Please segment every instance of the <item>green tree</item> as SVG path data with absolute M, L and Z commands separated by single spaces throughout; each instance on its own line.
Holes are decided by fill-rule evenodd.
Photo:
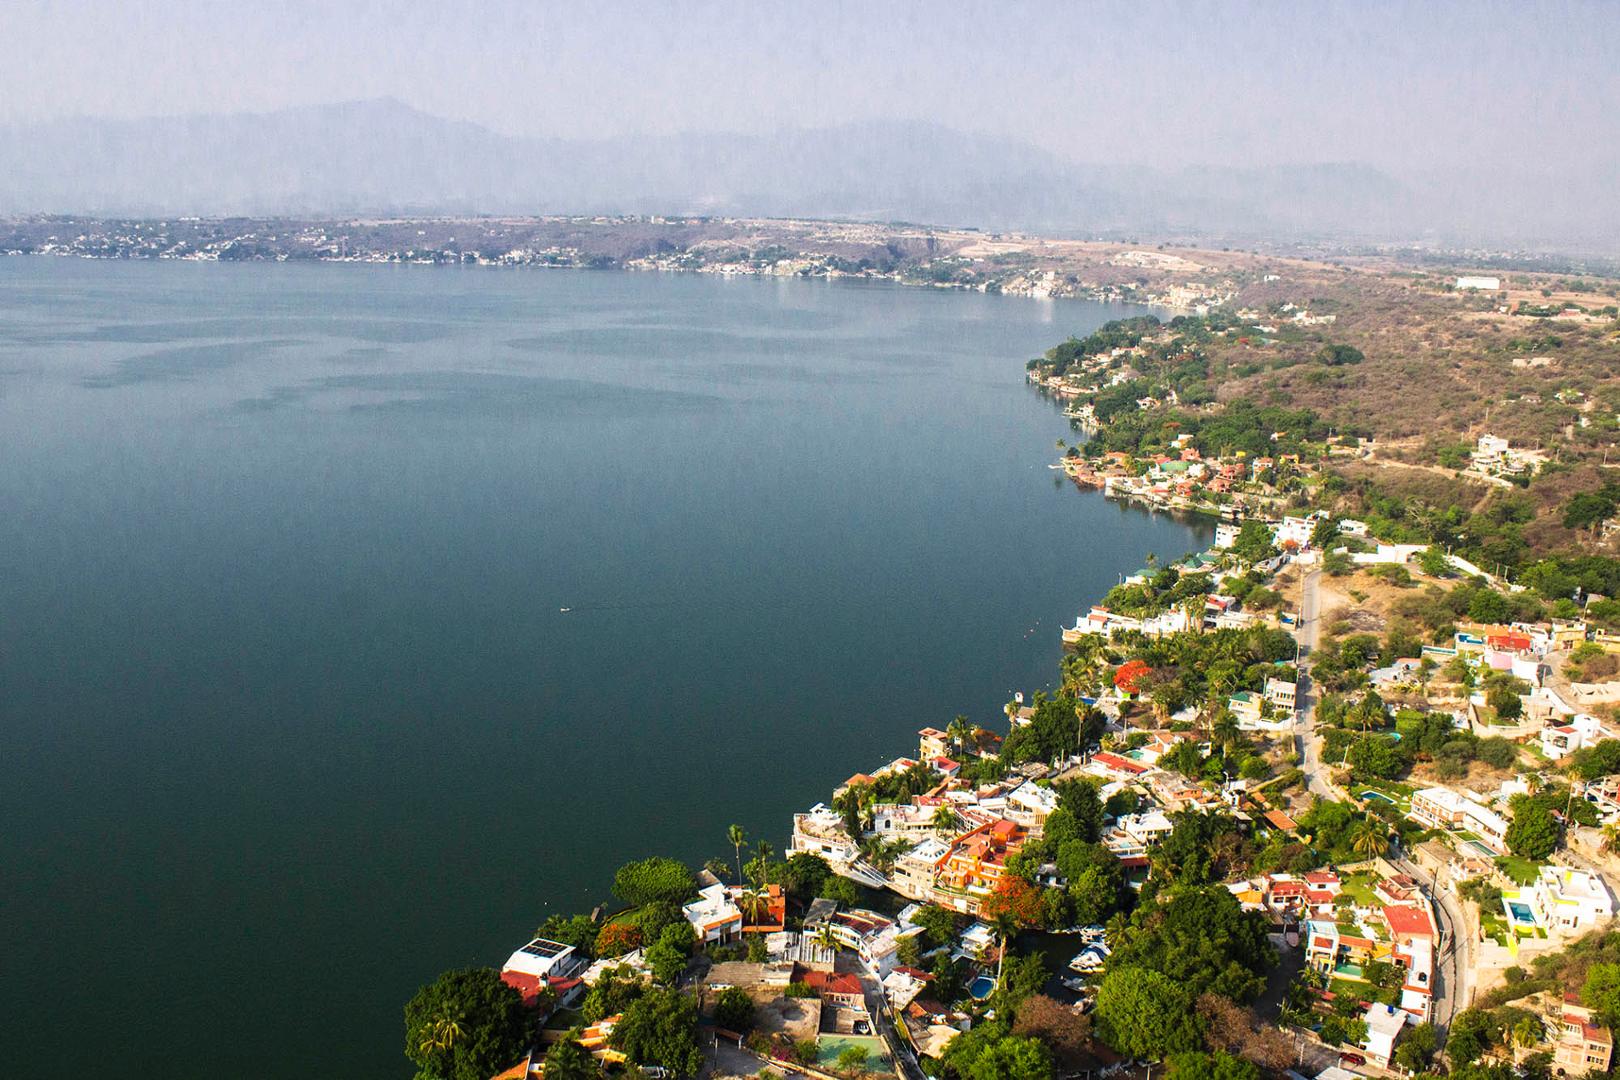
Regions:
M 755 1005 L 750 995 L 744 990 L 738 987 L 730 987 L 720 992 L 716 999 L 714 1009 L 714 1021 L 717 1026 L 743 1034 L 752 1028 L 755 1016 Z
M 923 906 L 911 916 L 912 924 L 923 929 L 929 949 L 954 944 L 957 937 L 957 916 L 952 912 L 937 905 L 929 904 Z
M 1005 1019 L 985 1020 L 952 1041 L 945 1051 L 942 1062 L 948 1075 L 960 1080 L 1051 1080 L 1054 1074 L 1051 1053 L 1041 1041 L 1033 1037 L 1013 1035 Z
M 1437 1045 L 1437 1034 L 1433 1024 L 1429 1022 L 1424 1022 L 1413 1027 L 1407 1032 L 1396 1050 L 1396 1063 L 1411 1073 L 1421 1073 L 1426 1071 Z
M 1448 1032 L 1446 1051 L 1456 1075 L 1456 1066 L 1464 1066 L 1473 1062 L 1496 1041 L 1496 1026 L 1489 1013 L 1480 1009 L 1467 1009 L 1456 1015 Z
M 1387 828 L 1369 817 L 1356 827 L 1351 844 L 1357 854 L 1369 859 L 1382 854 L 1387 850 L 1389 842 Z
M 587 1022 L 594 1023 L 622 1012 L 646 990 L 643 981 L 627 966 L 621 965 L 607 972 L 586 994 L 581 1006 L 582 1015 Z
M 820 897 L 831 899 L 847 907 L 855 905 L 859 899 L 859 894 L 854 883 L 848 879 L 836 876 L 827 878 L 819 892 Z
M 695 888 L 692 873 L 684 864 L 669 858 L 656 856 L 623 865 L 615 874 L 613 893 L 627 904 L 636 907 L 655 902 L 682 903 L 690 897 Z
M 1260 1071 L 1258 1066 L 1240 1057 L 1219 1050 L 1212 1053 L 1190 1051 L 1172 1055 L 1168 1060 L 1167 1080 L 1259 1080 Z
M 652 988 L 628 1007 L 610 1035 L 610 1042 L 638 1065 L 659 1065 L 669 1070 L 672 1075 L 683 1078 L 696 1075 L 704 1061 L 696 1038 L 697 1014 L 695 1000 L 672 989 Z
M 1235 556 L 1245 563 L 1252 564 L 1260 562 L 1276 554 L 1271 529 L 1262 521 L 1251 519 L 1243 524 L 1230 549 Z
M 740 824 L 731 824 L 728 829 L 728 840 L 733 844 L 737 867 L 737 876 L 735 883 L 740 886 L 742 882 L 742 869 L 741 850 L 748 840 L 745 831 Z
M 1505 834 L 1505 841 L 1512 854 L 1535 860 L 1545 859 L 1555 850 L 1561 837 L 1560 826 L 1550 810 L 1539 802 L 1522 795 L 1514 797 L 1512 820 Z
M 1098 989 L 1095 1011 L 1099 1034 L 1108 1045 L 1125 1056 L 1158 1059 L 1170 1054 L 1195 1049 L 1201 1039 L 1193 1004 L 1193 995 L 1185 986 L 1160 972 L 1143 967 L 1120 967 L 1109 971 Z
M 1073 817 L 1079 839 L 1094 843 L 1101 838 L 1105 809 L 1099 794 L 1099 784 L 1088 778 L 1060 783 L 1056 787 L 1059 797 L 1059 807 Z
M 1264 987 L 1264 976 L 1277 959 L 1268 941 L 1266 920 L 1257 912 L 1244 912 L 1236 899 L 1223 885 L 1175 888 L 1166 903 L 1140 905 L 1129 926 L 1117 938 L 1110 961 L 1111 968 L 1142 967 L 1167 976 L 1179 989 L 1193 997 L 1210 991 L 1240 1003 L 1253 1000 Z
M 419 989 L 404 1009 L 406 1056 L 417 1066 L 422 1080 L 483 1080 L 511 1066 L 529 1045 L 529 1022 L 520 993 L 502 981 L 498 972 L 488 968 L 470 968 L 444 972 L 432 983 Z
M 821 888 L 831 874 L 831 867 L 824 858 L 812 853 L 800 852 L 789 856 L 783 867 L 781 884 L 786 892 L 796 899 L 807 900 L 818 895 Z
M 594 1058 L 582 1045 L 576 1028 L 546 1051 L 542 1073 L 544 1080 L 596 1080 L 603 1075 Z
M 1589 970 L 1581 992 L 1581 1000 L 1588 1007 L 1592 1009 L 1602 1023 L 1612 1028 L 1620 1024 L 1620 963 L 1594 963 Z
M 554 915 L 547 918 L 537 929 L 535 936 L 573 946 L 583 954 L 590 954 L 598 934 L 598 926 L 588 915 L 563 916 Z

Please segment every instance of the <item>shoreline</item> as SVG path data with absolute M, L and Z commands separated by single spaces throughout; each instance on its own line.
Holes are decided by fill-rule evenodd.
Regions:
M 943 281 L 914 280 L 896 272 L 779 272 L 769 269 L 697 266 L 638 265 L 639 259 L 599 266 L 565 263 L 484 261 L 474 262 L 451 262 L 429 259 L 304 258 L 240 259 L 189 256 L 130 254 L 103 255 L 68 250 L 46 251 L 3 250 L 0 258 L 55 258 L 118 263 L 156 263 L 355 266 L 409 267 L 453 270 L 610 272 L 716 276 L 725 278 L 792 279 L 833 282 L 870 283 L 907 288 L 1004 296 L 1047 302 L 1069 300 L 1149 309 L 1174 315 L 1194 313 L 1195 308 L 1160 296 L 1141 298 L 1128 296 L 1108 287 L 1071 288 L 1060 291 L 1042 291 L 1037 288 L 1008 288 Z

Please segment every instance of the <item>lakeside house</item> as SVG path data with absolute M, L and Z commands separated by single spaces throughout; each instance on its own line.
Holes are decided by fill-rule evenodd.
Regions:
M 579 975 L 588 964 L 573 946 L 543 938 L 537 937 L 512 953 L 501 969 L 501 980 L 521 994 L 526 1005 L 535 1003 L 544 990 L 555 994 L 559 1005 L 566 1005 L 583 991 L 584 984 Z
M 694 931 L 699 949 L 714 944 L 723 944 L 740 939 L 743 926 L 743 917 L 740 909 L 728 894 L 726 886 L 718 883 L 699 890 L 698 899 L 682 906 L 682 913 Z

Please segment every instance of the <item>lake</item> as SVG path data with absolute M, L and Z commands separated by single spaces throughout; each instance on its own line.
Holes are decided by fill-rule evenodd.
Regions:
M 915 730 L 963 713 L 999 726 L 1009 695 L 1056 679 L 1059 626 L 1154 552 L 1170 557 L 1206 545 L 1209 531 L 1080 493 L 1047 469 L 1067 422 L 1022 381 L 1024 359 L 1133 308 L 826 281 L 336 265 L 237 265 L 0 258 L 0 665 L 0 1075 L 47 1077 L 105 1060 L 130 1077 L 408 1078 L 399 1009 L 419 985 L 450 965 L 499 964 L 545 916 L 603 902 L 616 865 L 650 853 L 729 858 L 728 823 L 785 847 L 792 811 L 827 797 L 836 781 L 915 748 Z

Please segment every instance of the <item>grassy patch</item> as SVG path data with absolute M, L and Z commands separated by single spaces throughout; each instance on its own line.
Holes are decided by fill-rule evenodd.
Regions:
M 1372 907 L 1378 903 L 1373 888 L 1376 877 L 1371 871 L 1359 871 L 1349 875 L 1341 880 L 1341 893 L 1350 896 L 1359 907 Z
M 1515 883 L 1522 886 L 1531 885 L 1537 880 L 1539 866 L 1534 861 L 1518 856 L 1509 855 L 1495 858 L 1495 865 Z

